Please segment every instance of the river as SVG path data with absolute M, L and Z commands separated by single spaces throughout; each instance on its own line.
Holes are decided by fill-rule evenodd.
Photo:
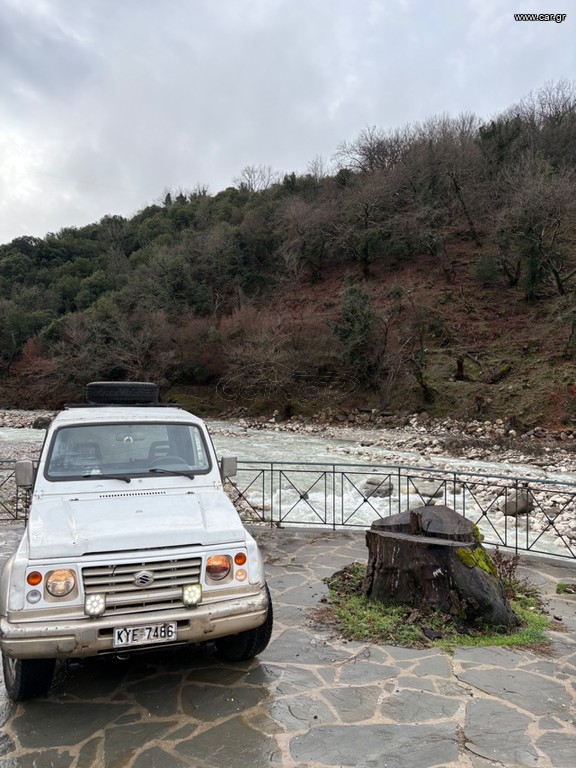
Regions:
M 574 539 L 573 490 L 575 474 L 546 470 L 528 463 L 515 463 L 453 457 L 428 450 L 410 450 L 402 447 L 407 433 L 393 430 L 377 431 L 325 430 L 321 427 L 303 427 L 297 432 L 285 431 L 270 424 L 263 428 L 209 419 L 208 424 L 218 456 L 236 456 L 240 462 L 258 462 L 262 468 L 272 463 L 287 462 L 293 464 L 314 463 L 327 469 L 327 465 L 357 465 L 348 474 L 352 478 L 347 496 L 341 491 L 342 505 L 355 510 L 355 524 L 368 525 L 375 516 L 388 514 L 425 503 L 422 494 L 411 497 L 404 492 L 405 482 L 393 478 L 393 488 L 390 498 L 372 499 L 361 507 L 363 485 L 374 472 L 385 473 L 384 467 L 408 467 L 424 481 L 432 475 L 434 482 L 442 482 L 442 472 L 479 474 L 502 478 L 490 483 L 490 494 L 482 486 L 478 496 L 475 487 L 468 482 L 467 491 L 474 496 L 475 516 L 481 530 L 485 527 L 487 536 L 510 529 L 515 518 L 504 518 L 493 497 L 509 493 L 510 478 L 531 478 L 535 483 L 562 482 L 560 505 L 563 513 L 555 523 L 550 523 L 547 511 L 555 489 L 531 487 L 536 506 L 532 516 L 530 540 L 536 539 L 539 551 L 555 553 L 566 552 L 563 537 Z M 311 475 L 299 477 L 292 468 L 285 478 L 287 487 L 254 503 L 265 508 L 278 503 L 278 496 L 291 505 L 290 522 L 316 523 L 317 509 L 326 508 L 325 490 L 319 482 L 310 489 Z M 0 459 L 11 459 L 37 456 L 44 438 L 44 431 L 26 428 L 1 427 L 0 432 Z M 446 503 L 459 511 L 467 504 L 467 517 L 471 507 L 460 490 L 439 503 Z M 514 536 L 518 536 L 519 527 L 527 522 L 524 515 L 514 523 Z M 296 487 L 305 489 L 309 498 L 299 501 Z M 239 482 L 245 482 L 250 473 L 245 464 Z M 567 527 L 561 532 L 557 530 L 559 523 Z M 508 531 L 504 540 L 510 540 Z M 436 470 L 426 474 L 426 469 Z M 490 516 L 483 514 L 487 508 Z

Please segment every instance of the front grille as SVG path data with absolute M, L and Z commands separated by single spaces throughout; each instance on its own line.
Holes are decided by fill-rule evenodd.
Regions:
M 105 615 L 133 614 L 146 611 L 161 611 L 176 606 L 182 606 L 181 594 L 183 585 L 200 583 L 202 557 L 187 558 L 156 561 L 134 562 L 83 568 L 83 579 L 85 595 L 100 593 L 106 594 L 106 608 Z M 144 587 L 138 587 L 134 579 L 142 572 L 153 573 L 153 581 Z

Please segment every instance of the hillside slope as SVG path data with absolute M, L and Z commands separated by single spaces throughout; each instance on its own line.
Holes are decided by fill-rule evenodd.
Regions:
M 355 141 L 339 145 L 331 173 L 318 169 L 260 183 L 258 167 L 244 169 L 241 182 L 212 196 L 204 187 L 173 193 L 129 219 L 111 215 L 87 227 L 62 229 L 43 238 L 22 237 L 0 247 L 0 403 L 15 407 L 54 407 L 80 397 L 87 380 L 155 380 L 165 394 L 202 413 L 245 407 L 254 413 L 309 414 L 322 407 L 371 409 L 396 413 L 420 411 L 463 418 L 505 419 L 519 429 L 570 425 L 576 416 L 576 83 L 561 81 L 530 95 L 487 122 L 470 114 L 432 117 L 424 123 L 390 131 L 367 127 Z

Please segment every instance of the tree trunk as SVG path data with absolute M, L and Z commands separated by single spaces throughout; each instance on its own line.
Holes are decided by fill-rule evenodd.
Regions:
M 475 539 L 474 528 L 471 523 L 453 510 L 442 506 L 423 507 L 375 522 L 367 533 L 369 558 L 364 586 L 365 594 L 371 599 L 390 604 L 425 605 L 449 614 L 469 624 L 488 624 L 509 628 L 517 624 L 517 620 L 508 603 L 503 586 L 497 577 L 489 556 Z

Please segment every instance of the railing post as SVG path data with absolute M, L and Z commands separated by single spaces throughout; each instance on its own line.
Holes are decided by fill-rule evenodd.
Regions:
M 336 529 L 336 465 L 332 463 L 332 475 L 331 479 L 332 491 L 332 530 L 335 531 Z M 344 503 L 343 496 L 343 491 L 341 496 L 342 502 L 342 507 Z
M 274 527 L 274 464 L 272 461 L 270 464 L 270 527 Z M 280 508 L 278 525 L 280 525 L 281 513 L 281 484 L 279 481 L 279 491 L 280 495 L 279 500 L 279 504 Z

